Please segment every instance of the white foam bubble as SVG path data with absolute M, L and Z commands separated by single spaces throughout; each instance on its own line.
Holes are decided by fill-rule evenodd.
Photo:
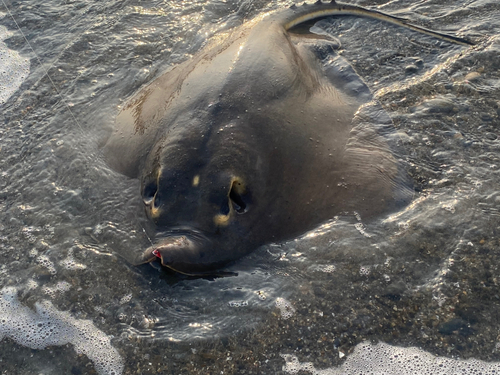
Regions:
M 284 299 L 285 298 L 278 297 L 276 300 L 276 306 L 280 309 L 281 315 L 284 320 L 288 319 L 295 314 L 295 309 L 290 302 Z
M 38 284 L 35 280 L 31 279 L 29 279 L 26 283 L 26 289 L 29 290 L 33 290 L 37 288 L 38 288 Z
M 369 266 L 362 266 L 361 268 L 360 266 L 359 274 L 363 276 L 368 276 L 371 272 L 371 267 Z
M 341 366 L 318 370 L 309 362 L 300 363 L 295 355 L 281 355 L 285 362 L 282 370 L 290 374 L 296 374 L 302 371 L 317 375 L 370 375 L 374 374 L 395 375 L 405 374 L 420 375 L 426 375 L 430 374 L 438 375 L 473 374 L 492 375 L 500 373 L 500 362 L 486 362 L 475 359 L 462 360 L 436 356 L 430 353 L 414 347 L 407 348 L 392 346 L 385 343 L 379 343 L 374 345 L 369 342 L 364 342 L 357 345 L 354 350 Z
M 61 261 L 60 261 L 59 265 L 69 270 L 82 270 L 87 268 L 87 266 L 76 261 L 71 254 L 69 256 Z
M 34 349 L 42 349 L 48 346 L 72 344 L 77 353 L 86 355 L 93 363 L 98 374 L 105 375 L 118 375 L 122 373 L 124 365 L 123 360 L 116 349 L 111 345 L 110 337 L 95 327 L 92 321 L 75 319 L 68 312 L 58 311 L 49 301 L 43 301 L 35 304 L 35 311 L 21 305 L 17 298 L 17 290 L 12 287 L 7 287 L 0 290 L 0 340 L 7 337 L 21 345 Z
M 242 301 L 231 301 L 228 303 L 230 307 L 243 307 L 248 306 L 248 302 L 244 300 L 240 300 Z
M 20 56 L 18 52 L 8 49 L 6 45 L 3 41 L 12 35 L 4 26 L 0 26 L 0 106 L 5 103 L 10 96 L 18 89 L 29 73 L 29 66 L 30 68 L 29 60 Z
M 132 293 L 130 293 L 126 295 L 121 298 L 119 302 L 121 304 L 125 304 L 131 301 L 132 297 Z
M 48 295 L 53 298 L 55 298 L 56 294 L 64 292 L 70 290 L 71 286 L 68 282 L 64 281 L 60 281 L 54 286 L 45 286 L 42 288 L 42 292 Z
M 322 272 L 328 273 L 332 273 L 335 272 L 336 268 L 336 266 L 334 265 L 320 265 L 322 266 L 318 266 L 318 270 Z
M 44 255 L 42 255 L 38 257 L 37 256 L 36 261 L 37 263 L 46 268 L 51 275 L 55 275 L 57 272 L 53 262 L 46 256 Z
M 260 300 L 266 300 L 267 298 L 266 293 L 263 291 L 260 290 L 255 292 Z

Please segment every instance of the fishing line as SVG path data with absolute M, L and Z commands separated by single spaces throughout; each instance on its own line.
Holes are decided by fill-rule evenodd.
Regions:
M 141 227 L 145 235 L 149 241 L 152 246 L 154 246 L 154 244 L 149 236 L 146 231 L 143 225 L 141 225 L 143 224 L 139 222 L 139 224 Z
M 1 0 L 3 5 L 6 9 L 7 13 L 13 21 L 28 46 L 33 53 L 44 74 L 49 80 L 52 86 L 56 92 L 63 104 L 65 106 L 73 120 L 75 122 L 82 133 L 85 134 L 84 129 L 71 109 L 68 103 L 58 89 L 53 80 L 49 74 L 49 69 L 53 67 L 55 63 L 51 65 L 47 68 L 44 67 L 40 58 L 29 41 L 17 22 L 15 18 L 6 3 L 5 0 Z M 144 234 L 152 246 L 154 245 L 150 237 L 147 233 L 143 225 L 139 221 L 139 224 Z M 92 26 L 91 24 L 82 34 L 86 31 L 90 29 Z M 67 48 L 63 48 L 63 52 L 64 50 Z M 98 156 L 96 154 L 96 159 Z
M 9 15 L 12 19 L 25 41 L 33 53 L 44 73 L 47 77 L 51 83 L 54 89 L 69 112 L 74 121 L 83 133 L 84 131 L 82 126 L 81 126 L 73 112 L 71 110 L 69 105 L 64 98 L 58 89 L 54 82 L 50 76 L 48 70 L 55 64 L 53 64 L 47 68 L 45 68 L 41 61 L 41 60 L 22 30 L 8 7 L 5 1 L 6 0 L 2 0 L 2 2 Z

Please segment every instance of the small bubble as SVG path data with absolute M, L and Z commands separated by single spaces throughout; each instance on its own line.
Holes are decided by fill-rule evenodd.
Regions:
M 369 275 L 371 271 L 370 267 L 360 267 L 359 273 L 361 273 L 359 274 L 363 276 L 367 276 Z
M 289 302 L 283 298 L 280 297 L 276 299 L 276 306 L 280 309 L 281 315 L 284 320 L 286 320 L 293 316 L 295 312 L 295 310 L 291 303 Z
M 266 296 L 264 292 L 265 291 L 257 291 L 256 294 L 257 294 L 259 299 L 262 300 L 266 300 L 267 297 Z
M 455 206 L 452 204 L 444 204 L 442 207 L 442 208 L 451 213 L 455 213 Z
M 228 303 L 230 307 L 241 307 L 248 306 L 248 302 L 246 301 L 231 301 Z
M 334 265 L 324 265 L 319 267 L 319 270 L 326 273 L 332 273 L 336 270 L 336 266 Z
M 409 222 L 400 222 L 399 221 L 398 226 L 400 230 L 405 230 L 409 229 L 410 225 Z
M 132 298 L 132 294 L 130 294 L 132 293 L 128 294 L 122 297 L 119 302 L 120 304 L 124 304 L 130 302 Z

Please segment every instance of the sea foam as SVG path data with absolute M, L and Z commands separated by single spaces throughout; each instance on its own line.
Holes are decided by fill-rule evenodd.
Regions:
M 95 327 L 91 320 L 74 319 L 69 313 L 58 310 L 48 301 L 37 302 L 34 311 L 18 302 L 16 287 L 5 287 L 0 292 L 0 340 L 7 337 L 21 345 L 34 349 L 42 349 L 48 346 L 72 344 L 77 353 L 86 355 L 93 363 L 98 374 L 103 375 L 121 375 L 124 366 L 123 360 L 116 349 L 111 345 L 110 337 Z
M 29 60 L 20 56 L 18 52 L 8 49 L 6 45 L 3 41 L 12 35 L 4 26 L 0 26 L 0 106 L 5 103 L 10 96 L 17 90 L 29 74 L 30 68 Z M 0 18 L 5 15 L 0 13 Z
M 286 354 L 282 356 L 286 362 L 282 370 L 290 374 L 297 374 L 301 371 L 308 372 L 315 375 L 371 375 L 375 374 L 394 375 L 406 374 L 419 375 L 444 375 L 471 374 L 492 375 L 500 373 L 500 362 L 486 362 L 475 359 L 462 360 L 436 356 L 430 353 L 414 347 L 402 348 L 383 343 L 373 344 L 369 342 L 364 342 L 357 345 L 341 366 L 317 370 L 311 362 L 300 362 L 296 356 Z

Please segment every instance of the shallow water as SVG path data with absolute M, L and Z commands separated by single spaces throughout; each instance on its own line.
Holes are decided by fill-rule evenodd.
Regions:
M 30 59 L 29 74 L 5 103 L 1 103 L 0 152 L 0 288 L 16 287 L 19 304 L 31 310 L 14 310 L 43 323 L 46 316 L 34 308 L 40 301 L 51 301 L 53 317 L 68 312 L 67 321 L 107 337 L 121 359 L 115 372 L 131 373 L 285 373 L 283 355 L 293 355 L 319 369 L 341 364 L 357 344 L 369 339 L 402 346 L 416 346 L 439 356 L 499 360 L 499 301 L 500 109 L 500 5 L 495 1 L 376 1 L 355 2 L 404 17 L 430 28 L 469 37 L 479 42 L 474 48 L 457 46 L 374 20 L 346 17 L 324 20 L 315 26 L 340 40 L 342 56 L 351 63 L 392 118 L 408 154 L 409 171 L 416 189 L 413 203 L 402 211 L 361 227 L 355 217 L 339 217 L 298 240 L 264 247 L 227 269 L 239 276 L 213 279 L 190 279 L 158 271 L 148 265 L 135 267 L 126 261 L 149 244 L 138 184 L 108 169 L 99 151 L 121 104 L 132 94 L 173 65 L 188 59 L 213 35 L 263 13 L 289 5 L 281 1 L 67 1 L 63 3 L 32 0 L 0 4 L 3 43 L 27 74 L 23 59 Z M 4 327 L 0 329 L 0 369 L 9 374 L 95 373 L 96 359 L 73 344 L 31 350 Z M 111 373 L 107 366 L 99 373 Z

